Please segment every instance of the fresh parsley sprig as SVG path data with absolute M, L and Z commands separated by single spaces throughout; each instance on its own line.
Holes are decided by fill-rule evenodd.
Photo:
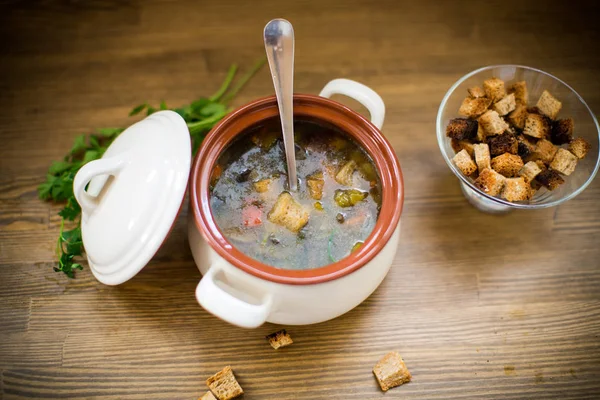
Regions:
M 82 256 L 84 251 L 81 232 L 81 209 L 73 194 L 73 180 L 78 170 L 88 162 L 101 158 L 104 153 L 115 138 L 122 132 L 125 128 L 103 128 L 90 135 L 82 134 L 76 138 L 72 147 L 62 161 L 53 161 L 48 170 L 45 182 L 39 185 L 38 194 L 40 199 L 65 204 L 63 209 L 58 213 L 61 218 L 60 231 L 56 248 L 58 263 L 53 269 L 57 272 L 62 272 L 73 279 L 76 271 L 84 268 L 75 258 Z M 237 72 L 237 68 L 235 64 L 231 66 L 223 83 L 216 93 L 209 97 L 202 97 L 185 106 L 172 109 L 184 118 L 191 136 L 193 153 L 195 154 L 205 136 L 215 124 L 231 111 L 229 103 L 264 64 L 266 60 L 262 59 L 253 66 L 237 83 L 233 88 L 229 90 Z M 138 105 L 131 110 L 128 116 L 135 116 L 145 111 L 147 116 L 157 111 L 170 109 L 163 100 L 157 108 L 146 103 Z M 65 230 L 65 222 L 72 228 Z

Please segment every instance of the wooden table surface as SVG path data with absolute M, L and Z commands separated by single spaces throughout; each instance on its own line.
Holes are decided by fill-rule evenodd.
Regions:
M 598 179 L 577 198 L 556 208 L 498 216 L 484 215 L 468 205 L 439 152 L 435 136 L 435 115 L 444 93 L 462 75 L 483 65 L 513 63 L 536 66 L 565 80 L 586 99 L 593 110 L 600 110 L 600 67 L 598 9 L 580 2 L 537 3 L 524 1 L 452 2 L 340 1 L 231 1 L 195 2 L 94 0 L 90 1 L 3 2 L 1 7 L 0 118 L 0 398 L 176 399 L 194 399 L 206 390 L 204 380 L 225 365 L 231 365 L 245 390 L 244 399 L 378 399 L 382 398 L 475 399 L 600 398 L 600 183 Z M 286 327 L 296 343 L 278 352 L 271 349 L 263 337 L 281 327 L 268 324 L 252 331 L 233 327 L 203 311 L 194 300 L 194 289 L 200 277 L 188 248 L 184 215 L 180 216 L 167 242 L 141 274 L 119 287 L 106 287 L 95 280 L 87 267 L 73 281 L 52 271 L 60 208 L 37 200 L 36 188 L 51 161 L 63 157 L 77 135 L 97 127 L 127 125 L 130 107 L 145 101 L 178 105 L 215 91 L 232 61 L 246 68 L 263 55 L 262 28 L 269 19 L 282 16 L 294 22 L 296 36 L 296 92 L 315 93 L 332 78 L 345 77 L 363 82 L 381 94 L 388 108 L 383 131 L 395 148 L 403 168 L 406 190 L 400 245 L 392 269 L 380 288 L 356 309 L 332 321 L 310 326 Z M 389 350 L 400 351 L 413 375 L 413 382 L 382 394 L 371 372 L 374 363 Z M 266 67 L 235 100 L 236 106 L 273 92 Z

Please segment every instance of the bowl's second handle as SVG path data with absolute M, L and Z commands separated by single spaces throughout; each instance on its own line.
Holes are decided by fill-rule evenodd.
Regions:
M 223 272 L 223 265 L 224 261 L 220 260 L 214 263 L 204 275 L 200 281 L 196 289 L 196 298 L 200 305 L 206 310 L 212 314 L 234 325 L 245 328 L 255 328 L 263 324 L 267 319 L 271 311 L 272 301 L 270 294 L 263 297 L 261 305 L 252 304 L 236 297 L 219 286 L 216 281 L 218 272 Z
M 385 106 L 381 97 L 373 90 L 367 86 L 355 81 L 347 79 L 334 79 L 325 85 L 325 87 L 320 92 L 319 96 L 328 98 L 335 94 L 339 94 L 347 96 L 357 101 L 367 108 L 370 114 L 370 121 L 379 129 L 381 129 L 385 118 Z

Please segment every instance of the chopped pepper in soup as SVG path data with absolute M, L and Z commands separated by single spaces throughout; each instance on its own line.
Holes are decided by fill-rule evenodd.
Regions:
M 248 131 L 226 149 L 213 169 L 211 183 L 211 209 L 220 230 L 235 247 L 247 255 L 271 266 L 287 269 L 312 269 L 336 262 L 360 248 L 375 226 L 381 203 L 381 191 L 380 180 L 373 162 L 365 152 L 346 135 L 333 128 L 307 121 L 295 121 L 296 156 L 299 187 L 297 192 L 290 192 L 288 188 L 285 156 L 279 119 L 273 119 Z

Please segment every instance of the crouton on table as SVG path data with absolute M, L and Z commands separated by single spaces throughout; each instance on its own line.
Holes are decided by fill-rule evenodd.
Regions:
M 560 145 L 568 143 L 572 140 L 574 129 L 574 122 L 572 118 L 567 118 L 556 121 L 553 125 L 551 131 L 551 140 L 555 145 Z
M 574 138 L 569 144 L 569 151 L 580 159 L 584 158 L 588 152 L 591 148 L 591 144 L 581 137 Z
M 491 104 L 491 100 L 485 97 L 475 98 L 470 97 L 466 97 L 463 101 L 459 109 L 459 114 L 471 118 L 475 118 L 484 113 L 488 109 Z
M 316 200 L 320 200 L 323 196 L 324 180 L 322 171 L 319 171 L 312 174 L 306 178 L 306 183 L 311 197 Z
M 531 188 L 529 184 L 525 181 L 523 177 L 519 177 L 517 178 L 507 178 L 501 194 L 502 198 L 512 202 L 517 201 L 522 201 L 530 199 L 531 195 Z
M 270 344 L 274 349 L 277 349 L 293 344 L 293 341 L 291 337 L 284 328 L 281 330 L 276 332 L 268 335 L 266 337 Z
M 490 168 L 486 168 L 480 173 L 478 177 L 475 181 L 475 185 L 484 192 L 490 195 L 494 196 L 499 195 L 504 185 L 506 178 L 502 175 Z
M 527 86 L 525 81 L 519 81 L 511 85 L 508 89 L 508 93 L 512 93 L 515 97 L 515 101 L 519 104 L 526 106 L 528 101 L 528 91 Z
M 309 213 L 297 202 L 294 199 L 290 193 L 284 190 L 278 197 L 272 208 L 268 214 L 268 220 L 274 223 L 285 227 L 292 232 L 297 232 L 307 224 L 309 219 Z
M 542 115 L 538 114 L 529 113 L 526 118 L 525 125 L 523 132 L 525 134 L 531 136 L 535 138 L 543 138 L 547 137 L 550 133 L 550 123 L 546 117 Z
M 505 153 L 501 155 L 493 158 L 491 162 L 492 169 L 506 177 L 512 177 L 517 176 L 518 172 L 523 166 L 524 164 L 522 160 L 518 155 L 514 155 L 509 153 Z
M 497 102 L 491 108 L 503 117 L 505 115 L 516 109 L 516 103 L 514 94 L 509 94 Z
M 228 400 L 233 399 L 243 394 L 243 390 L 237 381 L 230 366 L 226 366 L 224 369 L 207 379 L 206 384 L 219 400 Z
M 213 392 L 208 391 L 197 400 L 217 400 L 212 393 Z
M 353 182 L 353 176 L 354 172 L 357 168 L 357 164 L 354 160 L 350 160 L 343 166 L 335 176 L 335 180 L 339 183 L 346 186 L 352 186 Z
M 562 148 L 559 148 L 550 164 L 550 168 L 568 176 L 574 171 L 577 164 L 578 158 L 570 152 Z
M 524 178 L 526 182 L 530 182 L 534 180 L 534 179 L 542 170 L 535 161 L 529 161 L 519 170 L 518 175 Z
M 508 124 L 501 118 L 497 112 L 492 110 L 488 110 L 478 120 L 486 134 L 487 135 L 497 135 L 502 133 L 508 128 Z
M 394 387 L 401 385 L 410 381 L 412 377 L 400 355 L 400 354 L 394 351 L 387 354 L 382 358 L 379 361 L 373 368 L 373 372 L 382 390 L 386 391 Z
M 467 152 L 467 151 L 463 149 L 458 153 L 454 156 L 453 161 L 455 164 L 461 171 L 464 175 L 468 176 L 472 175 L 476 170 L 477 172 L 477 167 L 475 163 Z
M 460 140 L 471 139 L 475 137 L 476 135 L 478 125 L 477 121 L 465 118 L 457 118 L 450 120 L 446 128 L 446 135 L 452 139 Z
M 473 146 L 475 159 L 479 172 L 482 172 L 484 169 L 491 168 L 491 163 L 490 165 L 491 158 L 488 144 L 484 143 L 480 144 L 476 144 Z
M 553 96 L 546 90 L 544 90 L 537 103 L 536 106 L 540 111 L 544 115 L 554 120 L 558 114 L 563 104 Z
M 487 138 L 488 143 L 491 156 L 497 156 L 505 153 L 518 154 L 518 143 L 516 138 L 512 135 L 506 132 L 505 133 Z
M 495 102 L 503 98 L 506 94 L 505 85 L 504 81 L 503 81 L 498 78 L 494 77 L 484 81 L 483 88 L 488 98 Z

